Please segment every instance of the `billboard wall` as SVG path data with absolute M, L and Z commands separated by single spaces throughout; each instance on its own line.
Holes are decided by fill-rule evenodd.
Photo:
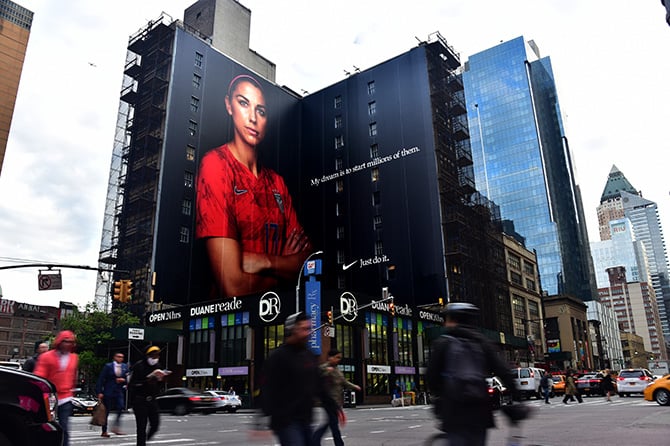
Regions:
M 169 96 L 155 244 L 154 270 L 158 274 L 155 290 L 160 301 L 187 304 L 212 299 L 262 293 L 271 289 L 286 299 L 294 292 L 300 268 L 310 253 L 323 250 L 323 293 L 353 292 L 361 303 L 380 297 L 382 286 L 388 286 L 399 303 L 416 304 L 434 302 L 446 293 L 430 97 L 424 50 L 420 48 L 303 98 L 266 81 L 190 35 L 178 31 Z

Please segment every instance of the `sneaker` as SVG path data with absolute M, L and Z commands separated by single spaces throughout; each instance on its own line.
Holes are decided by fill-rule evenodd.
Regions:
M 545 404 L 550 404 L 550 402 L 549 401 L 545 401 Z
M 108 438 L 111 436 L 106 432 L 103 432 L 101 435 L 101 437 Z

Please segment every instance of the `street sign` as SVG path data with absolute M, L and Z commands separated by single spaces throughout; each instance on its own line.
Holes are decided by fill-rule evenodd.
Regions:
M 41 271 L 38 275 L 38 290 L 58 290 L 62 289 L 62 277 L 60 272 L 56 273 L 41 273 Z
M 142 328 L 137 328 L 129 327 L 128 330 L 128 339 L 131 340 L 144 340 L 144 329 Z

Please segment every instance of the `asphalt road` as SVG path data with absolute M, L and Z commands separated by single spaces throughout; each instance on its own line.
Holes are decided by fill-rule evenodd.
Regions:
M 627 398 L 614 397 L 612 402 L 607 402 L 601 397 L 584 398 L 584 404 L 572 403 L 564 406 L 559 398 L 553 398 L 548 406 L 541 401 L 533 400 L 525 403 L 535 407 L 534 417 L 523 425 L 521 431 L 512 431 L 502 415 L 496 414 L 497 428 L 490 431 L 488 446 L 504 446 L 510 433 L 523 435 L 522 445 L 562 446 L 571 445 L 605 446 L 654 445 L 670 445 L 670 407 L 662 407 L 636 396 Z M 345 409 L 349 421 L 343 430 L 346 444 L 350 446 L 423 446 L 427 438 L 438 431 L 429 406 L 391 407 L 372 407 L 360 406 L 354 409 Z M 263 433 L 252 429 L 257 418 L 251 411 L 242 411 L 235 414 L 227 414 L 174 416 L 161 414 L 161 430 L 150 444 L 184 446 L 227 445 L 273 446 L 279 443 L 267 432 Z M 75 416 L 71 423 L 71 445 L 135 445 L 134 418 L 132 414 L 124 414 L 123 426 L 128 435 L 100 438 L 100 428 L 88 426 L 89 416 Z M 327 431 L 321 445 L 332 445 L 332 439 Z M 319 409 L 317 419 L 322 421 L 323 415 Z

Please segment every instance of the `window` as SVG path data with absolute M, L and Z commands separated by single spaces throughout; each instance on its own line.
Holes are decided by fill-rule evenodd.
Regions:
M 195 121 L 189 120 L 189 124 L 188 129 L 190 137 L 191 136 L 195 136 L 197 132 L 198 125 Z
M 534 275 L 535 273 L 535 268 L 534 264 L 526 261 L 524 261 L 524 272 L 529 275 Z
M 378 181 L 379 177 L 379 169 L 375 167 L 371 171 L 371 181 L 374 182 Z
M 338 129 L 342 127 L 342 117 L 341 115 L 337 115 L 334 119 L 334 128 Z
M 192 200 L 188 199 L 184 199 L 182 203 L 182 214 L 185 215 L 190 216 L 192 213 Z
M 196 150 L 194 146 L 188 145 L 187 144 L 186 151 L 186 160 L 189 161 L 193 161 L 195 160 L 195 156 Z
M 383 249 L 383 242 L 380 240 L 377 241 L 375 243 L 374 249 L 376 257 L 377 256 L 381 256 L 384 254 Z
M 521 275 L 515 272 L 511 271 L 510 274 L 510 279 L 512 283 L 522 286 L 523 284 Z
M 376 206 L 380 204 L 380 191 L 374 191 L 372 197 L 372 204 Z
M 188 227 L 181 226 L 180 231 L 180 242 L 183 243 L 188 243 L 190 238 L 190 231 Z
M 196 113 L 198 112 L 199 108 L 199 99 L 196 97 L 192 96 L 191 99 L 190 106 L 191 112 Z
M 203 60 L 204 57 L 202 53 L 196 52 L 195 55 L 195 60 L 194 62 L 196 67 L 202 68 Z
M 379 149 L 378 144 L 375 143 L 370 146 L 370 157 L 374 159 L 379 157 Z
M 535 281 L 530 279 L 526 279 L 526 288 L 530 290 L 535 291 L 536 290 L 536 286 Z
M 334 108 L 337 109 L 341 108 L 342 106 L 342 99 L 341 95 L 339 95 L 334 98 Z
M 193 75 L 192 84 L 193 88 L 196 89 L 200 89 L 202 77 L 197 74 L 194 73 Z
M 335 206 L 335 215 L 340 217 L 341 213 L 340 203 L 336 203 Z
M 382 219 L 381 215 L 375 215 L 373 219 L 373 228 L 376 230 L 381 229 L 382 225 Z
M 368 115 L 370 116 L 374 116 L 376 113 L 376 103 L 377 102 L 373 101 L 369 103 L 368 104 Z
M 337 252 L 337 264 L 344 264 L 345 260 L 344 259 L 344 251 L 340 249 L 338 249 Z
M 339 179 L 336 182 L 336 193 L 342 193 L 343 191 L 343 180 Z
M 377 135 L 377 126 L 376 122 L 374 122 L 369 124 L 369 136 L 373 137 Z
M 509 266 L 517 270 L 521 270 L 521 261 L 519 256 L 509 253 L 508 254 L 508 258 L 507 262 Z
M 367 85 L 367 89 L 368 95 L 371 95 L 375 93 L 375 83 L 374 81 L 370 81 Z
M 342 289 L 346 288 L 346 283 L 345 278 L 343 274 L 338 274 L 337 283 L 337 285 L 338 289 Z
M 343 159 L 339 157 L 335 159 L 335 170 L 338 171 L 342 170 L 343 168 Z
M 185 171 L 184 176 L 184 186 L 188 188 L 192 188 L 193 187 L 194 179 L 194 174 L 191 172 Z
M 335 137 L 334 146 L 335 144 L 335 149 L 339 149 L 343 147 L 344 145 L 344 140 L 343 135 L 339 135 Z
M 344 239 L 345 231 L 343 226 L 338 226 L 337 229 L 337 238 L 338 240 L 342 240 Z

